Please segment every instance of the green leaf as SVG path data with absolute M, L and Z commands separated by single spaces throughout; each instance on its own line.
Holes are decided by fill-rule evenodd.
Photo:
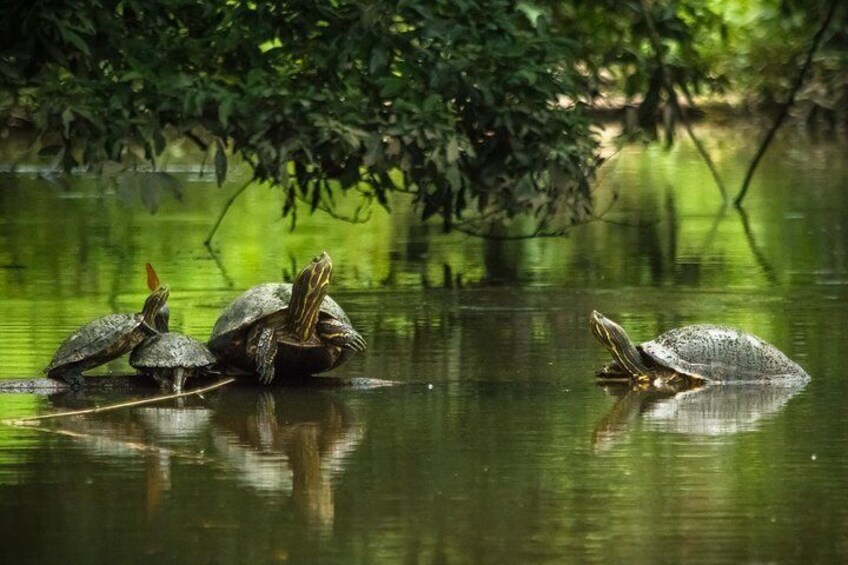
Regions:
M 228 165 L 228 160 L 226 154 L 224 144 L 219 138 L 216 145 L 216 151 L 214 159 L 215 172 L 216 176 L 216 181 L 219 187 L 222 186 L 226 178 Z
M 385 69 L 388 64 L 389 57 L 388 52 L 383 46 L 378 46 L 372 49 L 369 65 L 369 69 L 372 74 L 376 74 Z
M 70 43 L 87 56 L 91 56 L 91 53 L 87 44 L 78 34 L 66 27 L 61 27 L 60 32 L 65 40 Z
M 219 122 L 225 129 L 229 123 L 229 119 L 232 111 L 233 105 L 233 99 L 228 96 L 221 100 L 218 109 L 218 116 Z
M 54 144 L 43 147 L 38 151 L 38 155 L 42 157 L 46 157 L 55 156 L 59 154 L 63 148 L 62 145 Z
M 380 97 L 385 98 L 395 98 L 406 90 L 407 85 L 406 81 L 400 78 L 392 77 L 379 80 L 378 82 L 381 86 Z
M 70 126 L 74 119 L 74 112 L 69 108 L 67 108 L 62 112 L 61 117 L 63 126 L 64 136 L 66 139 L 70 137 Z
M 459 190 L 462 186 L 462 177 L 460 172 L 458 168 L 454 166 L 449 166 L 445 172 L 445 176 L 448 182 L 453 190 Z
M 542 18 L 545 14 L 545 10 L 530 2 L 519 2 L 516 8 L 526 16 L 531 25 L 535 28 L 538 26 L 539 18 Z
M 455 164 L 459 157 L 459 146 L 457 142 L 456 138 L 451 138 L 446 147 L 446 159 L 448 164 Z

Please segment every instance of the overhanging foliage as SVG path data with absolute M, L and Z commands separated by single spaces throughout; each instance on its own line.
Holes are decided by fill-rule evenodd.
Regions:
M 167 128 L 215 148 L 217 173 L 224 175 L 224 147 L 230 145 L 252 165 L 256 179 L 280 185 L 286 194 L 283 214 L 295 214 L 297 201 L 332 210 L 332 194 L 338 189 L 356 191 L 387 206 L 390 190 L 412 190 L 425 218 L 439 213 L 448 227 L 471 206 L 481 215 L 507 217 L 526 212 L 549 214 L 586 191 L 596 147 L 578 101 L 585 95 L 579 73 L 565 65 L 568 40 L 550 33 L 544 12 L 514 7 L 512 2 L 255 2 L 164 0 L 157 2 L 80 2 L 22 5 L 7 13 L 2 73 L 8 108 L 26 108 L 48 146 L 55 135 L 67 169 L 81 162 L 120 161 L 139 148 L 152 164 L 165 145 Z

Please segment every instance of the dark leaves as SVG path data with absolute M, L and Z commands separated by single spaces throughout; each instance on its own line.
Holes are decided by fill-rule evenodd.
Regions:
M 216 142 L 216 149 L 214 161 L 216 181 L 219 187 L 222 186 L 226 178 L 227 173 L 228 161 L 226 153 L 226 149 L 222 141 L 219 138 Z
M 163 172 L 143 173 L 128 172 L 119 174 L 116 178 L 117 192 L 119 200 L 127 205 L 133 205 L 139 201 L 150 214 L 155 214 L 160 207 L 163 195 L 168 195 L 181 202 L 183 196 L 183 190 L 181 182 L 171 175 Z

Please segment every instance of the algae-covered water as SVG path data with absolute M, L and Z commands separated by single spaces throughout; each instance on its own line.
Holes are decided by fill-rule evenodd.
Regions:
M 290 279 L 312 256 L 326 249 L 337 265 L 331 290 L 370 345 L 335 375 L 395 380 L 398 386 L 368 390 L 227 388 L 196 398 L 45 423 L 43 429 L 0 427 L 0 536 L 5 562 L 314 563 L 752 562 L 848 560 L 848 426 L 845 421 L 848 332 L 848 168 L 845 142 L 789 132 L 770 151 L 756 177 L 744 214 L 721 208 L 719 194 L 699 157 L 685 142 L 673 149 L 629 147 L 604 168 L 595 195 L 602 219 L 573 230 L 569 238 L 485 241 L 418 224 L 407 202 L 394 201 L 392 215 L 375 208 L 368 223 L 349 224 L 301 211 L 295 233 L 280 218 L 280 193 L 262 187 L 248 190 L 233 206 L 208 252 L 201 242 L 239 178 L 220 190 L 209 177 L 171 165 L 178 183 L 143 176 L 49 178 L 30 172 L 0 176 L 0 378 L 36 377 L 67 333 L 99 314 L 138 310 L 146 294 L 144 263 L 150 261 L 171 289 L 171 327 L 205 340 L 220 309 L 244 289 L 261 282 Z M 739 326 L 775 344 L 805 368 L 813 378 L 805 388 L 717 389 L 681 396 L 630 392 L 596 386 L 593 372 L 609 359 L 586 326 L 593 308 L 621 322 L 636 340 L 688 323 L 707 322 Z M 106 393 L 84 396 L 0 395 L 0 417 L 9 418 L 105 404 L 127 397 Z M 730 187 L 738 186 L 753 148 L 754 134 L 710 129 L 702 133 Z M 126 361 L 118 361 L 96 372 L 125 373 Z

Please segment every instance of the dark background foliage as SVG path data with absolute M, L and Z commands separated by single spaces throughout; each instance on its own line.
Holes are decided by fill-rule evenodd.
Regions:
M 534 215 L 538 234 L 555 220 L 566 226 L 592 216 L 590 185 L 599 162 L 595 109 L 634 105 L 639 109 L 628 130 L 654 138 L 670 99 L 664 81 L 693 104 L 696 96 L 728 87 L 731 66 L 719 55 L 734 21 L 718 14 L 724 2 L 602 0 L 597 2 L 415 1 L 230 2 L 221 0 L 5 2 L 0 55 L 0 112 L 6 133 L 12 127 L 34 128 L 42 154 L 54 153 L 64 170 L 110 162 L 153 165 L 170 139 L 187 136 L 211 156 L 220 183 L 234 154 L 250 164 L 255 179 L 281 187 L 285 195 L 282 213 L 294 218 L 300 205 L 335 212 L 334 195 L 355 190 L 362 198 L 362 208 L 349 219 L 358 219 L 373 201 L 388 207 L 392 191 L 411 192 L 424 219 L 438 215 L 446 228 L 457 227 L 479 233 L 518 215 Z M 798 53 L 820 17 L 822 2 L 781 2 L 762 1 L 763 26 L 791 26 Z M 830 65 L 821 66 L 816 76 L 829 87 L 827 99 L 844 105 L 844 94 L 832 91 L 843 71 L 844 24 L 829 39 Z M 780 88 L 770 84 L 774 73 L 785 74 L 797 63 L 794 51 L 778 71 L 763 66 L 763 80 L 744 85 L 763 99 L 780 99 Z M 762 46 L 751 40 L 749 53 Z

